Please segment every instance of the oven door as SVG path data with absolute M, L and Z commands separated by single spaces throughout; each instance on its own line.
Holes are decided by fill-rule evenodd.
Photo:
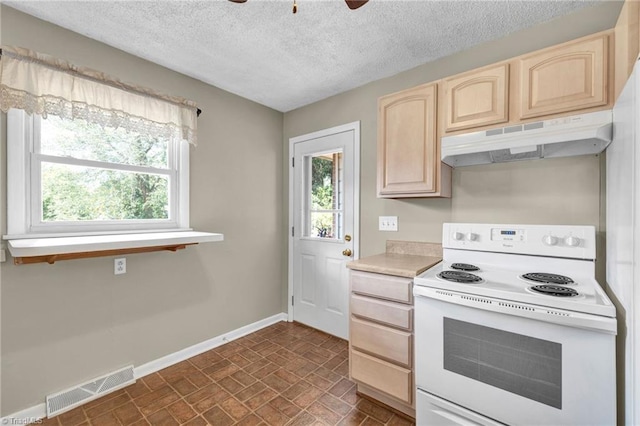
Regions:
M 560 311 L 523 304 L 416 286 L 414 290 L 415 298 L 415 364 L 417 388 L 493 420 L 511 425 L 615 425 L 615 330 L 615 319 Z M 420 417 L 421 408 L 418 403 L 417 412 Z

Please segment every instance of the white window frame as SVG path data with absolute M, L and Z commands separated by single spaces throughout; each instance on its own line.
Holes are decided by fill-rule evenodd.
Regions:
M 166 232 L 170 230 L 189 230 L 189 144 L 185 141 L 169 141 L 168 169 L 160 169 L 149 167 L 105 163 L 97 161 L 51 156 L 39 153 L 41 116 L 29 115 L 24 110 L 10 109 L 7 116 L 7 232 L 6 239 L 25 238 L 39 238 L 49 236 L 71 236 L 155 232 Z M 41 220 L 42 206 L 40 182 L 40 166 L 43 160 L 63 164 L 86 166 L 99 166 L 113 170 L 147 173 L 151 171 L 169 177 L 169 219 L 53 222 L 47 223 Z

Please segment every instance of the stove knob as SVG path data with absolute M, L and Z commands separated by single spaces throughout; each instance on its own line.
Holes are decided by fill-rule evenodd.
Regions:
M 467 233 L 466 238 L 470 241 L 476 241 L 478 236 L 479 235 L 469 232 L 471 233 Z
M 564 239 L 564 242 L 567 246 L 572 247 L 577 247 L 580 245 L 581 241 L 581 240 L 579 237 L 569 236 Z
M 551 235 L 547 235 L 543 237 L 543 242 L 545 245 L 552 246 L 556 245 L 558 241 L 557 237 Z
M 464 237 L 464 235 L 462 233 L 458 232 L 454 232 L 452 235 L 452 239 L 456 241 L 461 241 Z

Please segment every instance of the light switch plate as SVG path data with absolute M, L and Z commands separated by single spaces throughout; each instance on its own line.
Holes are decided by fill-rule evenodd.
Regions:
M 398 217 L 396 216 L 379 216 L 379 230 L 382 231 L 398 231 Z

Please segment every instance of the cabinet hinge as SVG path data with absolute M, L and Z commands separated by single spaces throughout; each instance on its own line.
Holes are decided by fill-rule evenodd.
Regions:
M 292 167 L 295 167 L 295 157 L 292 157 Z
M 296 228 L 292 227 L 291 230 L 291 236 L 294 237 L 294 229 Z

